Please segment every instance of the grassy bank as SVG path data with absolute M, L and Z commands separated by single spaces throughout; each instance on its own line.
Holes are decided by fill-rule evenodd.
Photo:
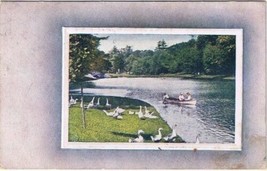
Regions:
M 202 75 L 192 74 L 179 73 L 173 74 L 169 74 L 151 75 L 133 75 L 125 73 L 120 73 L 122 74 L 109 74 L 112 78 L 123 77 L 135 78 L 136 77 L 171 77 L 176 78 L 189 79 L 193 79 L 210 80 L 235 80 L 235 78 L 234 76 L 218 75 L 208 75 L 200 74 Z
M 158 134 L 158 128 L 163 128 L 162 135 L 165 136 L 169 134 L 172 130 L 165 121 L 161 118 L 159 114 L 154 107 L 142 101 L 133 99 L 117 97 L 108 97 L 109 101 L 113 105 L 110 111 L 114 111 L 117 106 L 126 110 L 122 114 L 123 120 L 118 120 L 108 116 L 102 111 L 106 107 L 103 105 L 93 109 L 85 110 L 86 120 L 86 128 L 84 129 L 82 125 L 82 118 L 81 113 L 80 102 L 70 108 L 69 119 L 69 141 L 74 142 L 127 142 L 131 138 L 137 138 L 137 132 L 140 128 L 145 132 L 143 136 L 145 140 L 144 142 L 151 142 L 150 136 L 153 135 L 153 136 Z M 156 119 L 148 119 L 142 120 L 138 118 L 138 115 L 134 114 L 129 114 L 129 111 L 139 111 L 139 105 L 143 106 L 147 106 L 149 111 L 154 111 L 154 115 L 159 117 Z M 101 96 L 100 104 L 105 104 L 106 97 Z M 184 142 L 181 137 L 177 137 L 175 142 Z M 87 97 L 87 104 L 92 97 Z

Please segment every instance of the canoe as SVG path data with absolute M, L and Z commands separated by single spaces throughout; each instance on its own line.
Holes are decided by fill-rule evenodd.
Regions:
M 174 98 L 167 98 L 163 100 L 163 103 L 166 104 L 173 104 L 188 105 L 195 105 L 197 101 L 195 99 L 189 100 L 179 101 L 178 99 Z

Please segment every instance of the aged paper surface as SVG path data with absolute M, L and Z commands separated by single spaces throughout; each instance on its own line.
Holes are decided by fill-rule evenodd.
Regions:
M 265 24 L 265 2 L 193 2 L 169 2 L 165 3 L 157 2 L 129 2 L 125 3 L 107 2 L 85 2 L 81 3 L 65 2 L 2 2 L 0 14 L 0 45 L 1 61 L 0 65 L 1 71 L 0 79 L 1 83 L 0 126 L 0 163 L 3 168 L 75 168 L 80 169 L 84 168 L 99 169 L 104 168 L 119 169 L 183 169 L 236 168 L 240 169 L 249 168 L 265 168 L 266 159 L 265 90 Z M 61 126 L 61 88 L 62 40 L 61 27 L 135 27 L 144 28 L 148 27 L 161 28 L 242 28 L 244 32 L 243 81 L 244 85 L 243 96 L 243 148 L 242 152 L 208 151 L 149 151 L 95 150 L 64 150 L 60 148 Z

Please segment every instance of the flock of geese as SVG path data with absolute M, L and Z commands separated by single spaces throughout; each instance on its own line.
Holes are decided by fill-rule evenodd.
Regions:
M 149 111 L 145 105 L 144 107 L 144 111 L 142 106 L 141 105 L 138 112 L 133 111 L 129 111 L 130 116 L 131 115 L 135 115 L 134 114 L 138 115 L 139 119 L 143 119 L 142 120 L 149 118 L 150 119 L 155 119 L 159 117 L 154 115 L 153 116 L 154 112 Z M 105 110 L 102 111 L 106 114 L 106 115 L 120 120 L 123 119 L 122 115 L 125 110 L 119 107 L 118 107 L 113 111 L 109 112 Z M 85 106 L 82 98 L 81 100 L 80 107 L 83 108 L 83 107 L 88 110 L 91 108 L 98 108 L 96 107 L 100 106 L 100 98 L 97 99 L 97 103 L 95 103 L 95 97 L 93 97 L 91 101 L 86 105 Z M 73 105 L 77 104 L 78 99 L 77 98 L 75 99 L 71 96 L 70 100 L 69 101 L 69 107 L 71 107 Z M 109 109 L 111 109 L 111 105 L 109 102 L 108 98 L 106 98 L 106 102 L 105 107 Z
M 161 132 L 163 129 L 164 128 L 159 128 L 158 130 L 158 134 L 154 136 L 150 136 L 150 137 L 153 143 L 154 142 L 161 142 L 159 141 L 164 140 L 166 142 L 175 142 L 176 140 L 177 137 L 178 139 L 178 134 L 176 133 L 175 128 L 177 125 L 175 124 L 172 128 L 172 132 L 166 136 L 164 137 L 163 137 Z M 129 139 L 129 143 L 143 143 L 144 141 L 144 139 L 142 135 L 142 134 L 146 133 L 142 130 L 138 130 L 137 134 L 137 138 L 131 139 Z M 198 134 L 196 138 L 196 142 L 194 143 L 198 144 L 200 143 L 199 136 L 200 138 L 200 134 Z
M 159 142 L 163 139 L 166 142 L 175 142 L 176 139 L 178 135 L 177 134 L 175 130 L 175 127 L 178 125 L 174 125 L 172 128 L 172 132 L 166 136 L 164 137 L 163 137 L 161 132 L 163 129 L 164 128 L 159 128 L 158 130 L 158 134 L 154 136 L 150 136 L 152 142 Z M 153 119 L 155 119 L 159 117 L 154 115 L 153 116 L 154 112 L 149 111 L 145 105 L 144 107 L 144 111 L 141 105 L 138 112 L 132 111 L 127 112 L 131 115 L 138 115 L 139 119 L 141 119 L 143 120 L 148 118 Z M 117 108 L 113 111 L 109 112 L 105 110 L 102 111 L 106 114 L 106 115 L 120 120 L 123 119 L 122 114 L 125 110 L 119 107 L 115 107 Z M 80 105 L 81 109 L 83 107 L 88 110 L 89 109 L 91 108 L 100 106 L 100 98 L 97 99 L 97 103 L 96 104 L 94 103 L 95 99 L 95 97 L 93 97 L 91 101 L 85 106 L 84 107 L 83 100 L 82 98 L 81 101 Z M 140 143 L 144 142 L 144 139 L 142 135 L 142 134 L 146 133 L 142 130 L 138 130 L 137 134 L 137 138 L 131 139 L 129 139 L 129 143 Z M 69 107 L 71 107 L 73 105 L 77 104 L 78 99 L 73 99 L 72 95 L 69 101 Z M 106 102 L 105 107 L 111 109 L 111 105 L 109 102 L 108 98 L 106 98 Z M 194 143 L 198 144 L 200 143 L 199 136 L 200 138 L 200 134 L 199 133 L 196 137 L 196 142 Z
M 141 105 L 138 112 L 130 111 L 129 110 L 129 114 L 133 114 L 131 115 L 135 114 L 138 115 L 139 119 L 147 119 L 145 118 L 155 119 L 159 117 L 154 115 L 153 116 L 154 112 L 150 112 L 147 108 L 148 107 L 144 106 L 144 111 L 143 113 L 142 107 Z
M 175 141 L 178 136 L 175 130 L 175 127 L 178 125 L 174 125 L 172 128 L 172 132 L 166 136 L 164 137 L 163 137 L 161 132 L 163 129 L 164 128 L 159 128 L 158 130 L 158 134 L 154 136 L 150 136 L 150 137 L 153 143 L 154 142 L 160 142 L 162 139 L 166 142 L 175 142 Z M 146 133 L 142 130 L 138 130 L 137 134 L 137 138 L 133 139 L 129 139 L 129 142 L 132 143 L 140 143 L 144 142 L 144 139 L 142 135 L 140 135 Z
M 100 106 L 100 98 L 97 99 L 97 103 L 93 102 L 95 101 L 95 97 L 93 97 L 91 101 L 86 105 L 85 106 L 84 108 L 89 109 L 91 108 Z M 71 107 L 73 105 L 77 104 L 78 99 L 76 98 L 75 100 L 71 95 L 69 102 L 69 107 Z M 111 105 L 108 100 L 108 98 L 106 98 L 106 102 L 105 106 L 110 109 L 111 109 Z M 82 97 L 81 100 L 80 107 L 82 108 L 84 106 Z

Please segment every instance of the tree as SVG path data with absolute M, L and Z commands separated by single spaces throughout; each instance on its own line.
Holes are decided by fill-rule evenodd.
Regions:
M 124 58 L 128 58 L 133 52 L 133 51 L 132 47 L 127 45 L 126 47 L 121 49 L 121 52 Z
M 83 83 L 88 80 L 89 80 L 85 75 L 89 74 L 93 67 L 95 61 L 98 57 L 100 51 L 96 48 L 100 45 L 100 40 L 105 39 L 107 39 L 107 37 L 103 38 L 101 38 L 94 36 L 90 34 L 71 34 L 69 40 L 69 67 L 69 78 L 70 82 L 76 83 L 80 84 L 81 92 L 81 101 L 83 101 Z M 86 123 L 85 122 L 84 106 L 82 106 L 82 115 L 83 127 L 85 128 Z
M 123 57 L 123 55 L 116 55 L 114 59 L 113 65 L 113 69 L 114 71 L 119 73 L 124 71 L 124 66 L 125 68 L 124 63 L 125 63 Z
M 209 45 L 208 44 L 204 50 L 203 59 L 203 64 L 205 73 L 210 74 L 223 74 L 226 72 L 225 57 L 226 55 L 225 51 L 216 46 Z
M 106 72 L 110 70 L 112 66 L 111 62 L 106 58 L 108 58 L 106 54 L 102 51 L 100 53 L 100 50 L 97 54 L 98 57 L 93 61 L 92 62 L 90 65 L 91 71 L 93 71 Z
M 235 73 L 235 59 L 236 61 L 235 52 L 235 36 L 227 35 L 221 35 L 217 37 L 214 45 L 210 43 L 206 45 L 203 51 L 203 59 L 204 71 L 208 74 L 223 74 L 234 75 Z
M 224 64 L 225 62 L 226 69 L 226 73 L 229 74 L 234 75 L 235 73 L 236 57 L 235 52 L 236 54 L 235 36 L 229 35 L 224 35 L 222 36 L 218 36 L 217 40 L 217 44 L 219 48 L 224 50 L 226 54 Z
M 157 45 L 156 50 L 165 49 L 167 48 L 167 44 L 166 44 L 165 40 L 162 40 L 158 42 Z

